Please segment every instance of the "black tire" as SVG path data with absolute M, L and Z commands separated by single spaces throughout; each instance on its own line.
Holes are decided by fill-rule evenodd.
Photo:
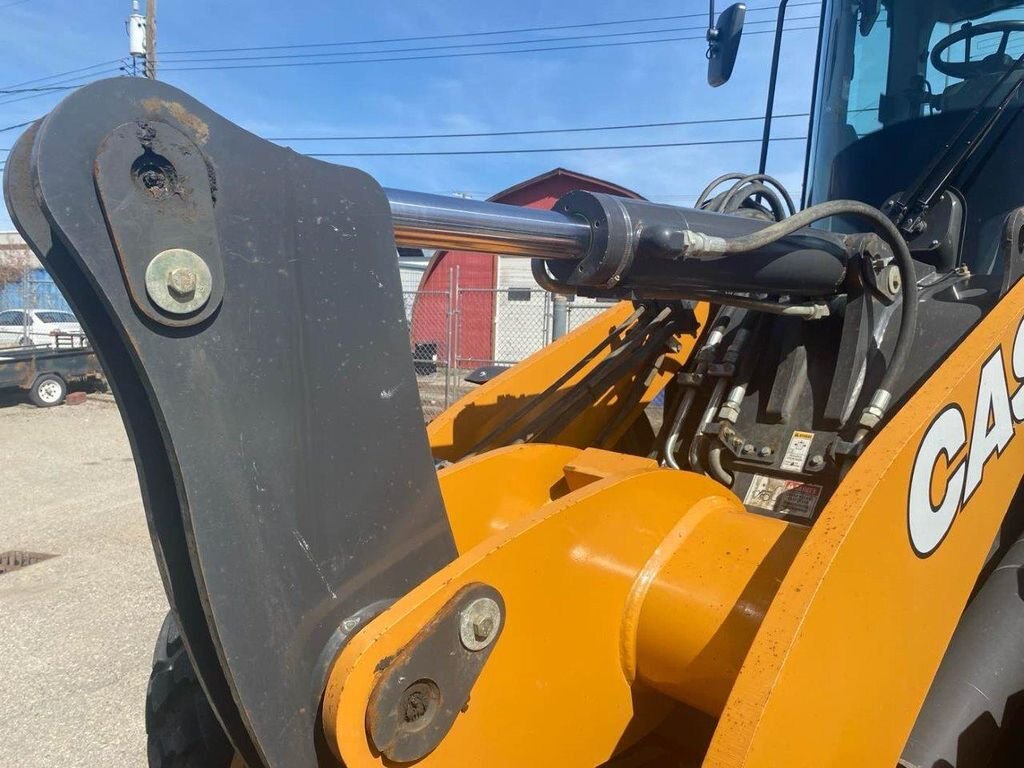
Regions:
M 38 407 L 44 408 L 59 405 L 64 402 L 67 392 L 67 384 L 61 377 L 55 374 L 42 374 L 36 378 L 29 391 L 29 397 L 32 403 Z
M 215 715 L 202 689 L 183 644 L 174 615 L 169 612 L 158 635 L 147 692 L 145 717 L 147 736 L 148 761 L 150 768 L 231 768 L 234 752 Z

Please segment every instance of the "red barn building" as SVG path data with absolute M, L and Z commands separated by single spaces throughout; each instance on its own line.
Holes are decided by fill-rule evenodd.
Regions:
M 533 279 L 529 259 L 456 251 L 437 251 L 425 270 L 412 313 L 411 327 L 413 343 L 435 345 L 439 359 L 448 360 L 451 345 L 451 359 L 457 367 L 472 368 L 492 361 L 514 362 L 539 349 L 548 339 L 550 320 L 544 316 L 549 303 Z M 635 192 L 605 181 L 561 168 L 557 168 L 491 196 L 489 201 L 549 210 L 560 197 L 574 190 L 585 190 L 641 199 Z

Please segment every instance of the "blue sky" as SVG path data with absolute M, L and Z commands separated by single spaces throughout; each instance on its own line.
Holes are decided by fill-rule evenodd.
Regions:
M 186 71 L 185 67 L 225 67 L 233 62 L 174 63 L 185 58 L 257 56 L 261 53 L 174 54 L 170 52 L 212 48 L 272 46 L 476 32 L 707 13 L 704 0 L 649 0 L 474 2 L 464 0 L 284 3 L 267 0 L 159 0 L 159 78 L 185 90 L 249 130 L 264 136 L 365 135 L 541 129 L 750 116 L 764 112 L 772 34 L 745 35 L 733 81 L 716 90 L 706 85 L 705 44 L 700 40 L 595 47 L 553 51 L 343 65 Z M 335 159 L 365 169 L 386 186 L 483 197 L 558 165 L 602 177 L 664 202 L 687 204 L 709 179 L 728 170 L 757 170 L 758 145 L 735 145 L 463 157 L 364 157 Z M 126 56 L 128 44 L 124 26 L 131 0 L 0 0 L 0 88 Z M 420 151 L 641 144 L 760 137 L 759 122 L 590 133 L 508 137 L 293 144 L 299 151 Z M 687 19 L 471 38 L 365 45 L 346 48 L 266 51 L 264 55 L 378 50 L 518 40 L 536 41 L 528 48 L 699 36 L 705 16 Z M 786 35 L 777 110 L 781 114 L 808 111 L 817 31 L 796 31 Z M 60 93 L 0 95 L 0 127 L 35 119 L 61 100 Z M 768 166 L 798 193 L 803 161 L 802 142 L 779 142 L 774 145 Z M 747 33 L 772 29 L 774 0 L 750 0 Z M 777 136 L 800 136 L 806 132 L 806 117 L 777 122 Z M 545 37 L 574 37 L 615 33 L 619 37 L 543 43 Z M 795 0 L 790 17 L 816 16 L 817 8 Z M 0 147 L 9 148 L 19 132 L 0 133 Z M 674 30 L 653 35 L 621 36 L 639 30 Z M 500 48 L 449 48 L 464 54 Z M 0 215 L 0 230 L 12 228 L 4 210 Z M 808 27 L 817 22 L 794 20 L 789 26 Z

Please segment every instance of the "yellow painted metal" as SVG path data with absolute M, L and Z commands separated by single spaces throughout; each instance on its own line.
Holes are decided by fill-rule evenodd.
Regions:
M 596 481 L 634 471 L 649 471 L 659 468 L 657 462 L 651 459 L 594 449 L 586 449 L 578 454 L 572 461 L 566 463 L 564 467 L 565 482 L 569 489 L 576 490 Z
M 345 648 L 332 670 L 323 706 L 328 743 L 350 768 L 381 766 L 362 725 L 381 661 L 401 650 L 462 585 L 480 581 L 498 588 L 507 603 L 506 629 L 451 731 L 420 766 L 475 765 L 485 753 L 491 765 L 595 766 L 621 755 L 620 765 L 651 765 L 704 752 L 704 768 L 894 765 L 1022 474 L 1024 440 L 1013 440 L 984 464 L 984 480 L 960 512 L 940 547 L 926 558 L 914 553 L 907 531 L 908 484 L 921 439 L 940 412 L 953 405 L 968 415 L 975 411 L 981 367 L 994 355 L 1002 355 L 1004 371 L 1013 371 L 1012 351 L 1024 307 L 1024 283 L 1014 288 L 906 403 L 853 467 L 812 530 L 749 514 L 729 491 L 704 477 L 662 469 L 646 459 L 567 445 L 518 445 L 490 452 L 442 470 L 439 479 L 461 556 L 378 617 Z M 597 339 L 597 332 L 557 361 L 536 358 L 524 367 L 530 375 L 493 388 L 478 406 L 519 400 L 515 392 L 539 391 Z M 486 427 L 482 420 L 455 440 L 459 415 L 475 405 L 470 397 L 432 437 L 450 436 L 449 449 L 464 446 Z M 933 503 L 939 500 L 961 454 L 940 460 L 932 473 Z
M 428 437 L 435 457 L 454 461 L 466 455 L 478 441 L 529 400 L 538 396 L 583 358 L 616 326 L 626 320 L 633 311 L 632 303 L 620 302 L 596 318 L 539 351 L 526 360 L 473 390 L 428 424 Z M 639 403 L 632 407 L 628 415 L 618 419 L 623 397 L 635 381 L 635 372 L 601 393 L 595 393 L 594 403 L 552 442 L 580 447 L 594 446 L 606 426 L 614 426 L 601 441 L 602 447 L 612 447 L 625 435 L 644 409 L 666 385 L 690 356 L 700 331 L 698 327 L 693 336 L 680 336 L 680 351 L 664 355 L 657 375 L 649 379 Z M 609 354 L 605 349 L 559 390 L 568 391 Z M 701 328 L 708 317 L 708 305 L 700 304 L 695 311 Z
M 627 652 L 627 671 L 645 684 L 714 717 L 720 714 L 758 628 L 788 568 L 804 540 L 807 529 L 751 514 L 732 505 L 706 505 L 684 516 L 659 547 L 636 582 L 626 614 L 636 613 L 624 622 L 629 631 L 622 647 L 634 650 L 631 658 Z
M 349 768 L 383 765 L 365 732 L 366 706 L 384 660 L 399 652 L 464 584 L 483 581 L 502 592 L 507 612 L 503 633 L 474 688 L 470 704 L 435 751 L 417 764 L 425 766 L 476 765 L 486 753 L 489 766 L 595 766 L 630 747 L 679 710 L 673 699 L 643 682 L 652 682 L 674 696 L 714 707 L 712 694 L 736 668 L 738 647 L 733 639 L 723 644 L 722 633 L 758 621 L 783 557 L 767 569 L 757 553 L 786 553 L 803 533 L 783 522 L 751 516 L 732 493 L 705 477 L 658 468 L 645 460 L 559 446 L 522 445 L 485 454 L 445 470 L 439 475 L 461 556 L 378 616 L 344 648 L 331 673 L 322 710 L 328 742 Z M 687 684 L 662 685 L 679 670 Z M 583 484 L 571 491 L 565 479 L 570 472 Z
M 523 444 L 504 448 L 462 461 L 440 471 L 439 476 L 442 493 L 458 553 L 464 553 L 483 541 L 506 530 L 512 523 L 533 513 L 542 506 L 565 495 L 569 490 L 565 480 L 564 467 L 580 454 L 580 449 L 554 445 Z
M 908 487 L 915 456 L 925 431 L 948 404 L 956 404 L 966 414 L 974 413 L 981 367 L 993 354 L 1002 355 L 1006 371 L 1013 370 L 1010 353 L 1024 308 L 1024 283 L 1018 283 L 899 411 L 859 459 L 811 531 L 768 612 L 743 665 L 704 763 L 707 768 L 893 766 L 898 758 L 950 638 L 1022 476 L 1024 441 L 1019 435 L 984 465 L 983 482 L 960 511 L 941 545 L 927 558 L 914 553 L 908 537 Z M 946 457 L 950 467 L 937 470 L 948 474 L 961 457 Z

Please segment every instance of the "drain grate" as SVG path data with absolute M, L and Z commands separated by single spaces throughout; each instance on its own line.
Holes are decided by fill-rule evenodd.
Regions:
M 56 556 L 52 554 L 15 550 L 0 553 L 0 575 L 29 566 Z

